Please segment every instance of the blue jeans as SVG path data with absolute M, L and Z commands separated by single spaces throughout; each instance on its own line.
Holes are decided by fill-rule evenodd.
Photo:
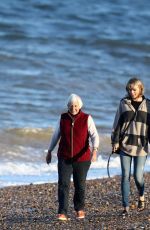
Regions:
M 91 162 L 90 161 L 82 162 L 73 162 L 61 159 L 58 159 L 58 200 L 59 204 L 58 213 L 61 214 L 67 214 L 68 209 L 68 205 L 69 193 L 70 183 L 71 175 L 73 175 L 73 180 L 75 189 L 73 201 L 74 203 L 74 209 L 77 211 L 82 210 L 84 209 L 85 193 L 85 186 L 86 178 L 88 171 L 90 167 Z
M 144 172 L 144 168 L 147 156 L 132 156 L 128 155 L 122 151 L 120 151 L 120 156 L 122 175 L 121 183 L 122 201 L 123 207 L 129 207 L 129 201 L 130 183 L 131 170 L 132 158 L 133 160 L 134 166 L 133 170 L 133 174 L 136 186 L 138 190 L 139 196 L 143 196 L 144 194 L 144 178 L 143 176 Z

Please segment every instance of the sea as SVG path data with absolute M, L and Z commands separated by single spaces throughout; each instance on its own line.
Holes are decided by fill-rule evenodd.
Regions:
M 57 145 L 53 152 L 52 163 L 47 166 L 45 159 L 50 140 L 61 113 L 67 109 L 66 104 L 68 96 L 72 93 L 78 94 L 83 100 L 83 110 L 87 113 L 91 114 L 97 127 L 100 139 L 100 145 L 97 161 L 91 164 L 87 179 L 94 179 L 107 177 L 107 163 L 108 157 L 111 152 L 110 136 L 116 110 L 120 99 L 126 95 L 125 87 L 128 80 L 135 76 L 141 79 L 145 86 L 145 96 L 150 98 L 150 23 L 150 0 L 137 1 L 119 0 L 100 1 L 96 0 L 28 0 L 6 0 L 0 2 L 0 187 L 16 185 L 47 183 L 57 182 L 58 177 L 57 170 Z M 110 162 L 110 176 L 121 175 L 119 156 L 114 156 Z M 144 171 L 150 171 L 150 160 L 148 156 Z

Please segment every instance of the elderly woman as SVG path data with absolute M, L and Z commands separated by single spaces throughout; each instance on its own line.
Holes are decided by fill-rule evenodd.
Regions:
M 139 198 L 137 210 L 141 212 L 144 208 L 144 177 L 143 179 L 144 168 L 148 152 L 148 141 L 150 141 L 150 100 L 145 98 L 144 93 L 144 86 L 142 82 L 137 78 L 131 78 L 128 82 L 126 86 L 127 96 L 120 100 L 120 102 L 115 118 L 113 127 L 112 138 L 112 151 L 115 152 L 119 147 L 120 151 L 120 156 L 122 175 L 121 184 L 122 200 L 123 210 L 122 215 L 129 215 L 129 199 L 130 185 L 131 167 L 132 159 L 134 164 L 134 171 L 133 169 L 134 179 L 137 187 Z
M 59 145 L 57 154 L 58 158 L 58 200 L 59 204 L 58 213 L 58 220 L 67 220 L 68 203 L 69 189 L 71 176 L 73 173 L 73 179 L 75 190 L 73 202 L 74 202 L 74 208 L 76 212 L 76 217 L 80 219 L 85 217 L 84 207 L 85 197 L 85 185 L 87 173 L 90 167 L 91 161 L 96 161 L 97 157 L 97 152 L 99 145 L 99 137 L 93 120 L 91 116 L 81 111 L 83 104 L 81 98 L 75 94 L 71 94 L 68 99 L 67 105 L 69 110 L 61 115 L 59 122 L 52 137 L 49 149 L 46 158 L 46 162 L 49 164 L 51 161 L 51 154 L 57 143 L 60 138 Z M 92 151 L 90 150 L 89 141 L 89 137 L 92 144 Z

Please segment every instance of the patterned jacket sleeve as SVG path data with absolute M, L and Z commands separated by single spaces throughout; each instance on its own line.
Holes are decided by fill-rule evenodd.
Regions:
M 121 128 L 120 118 L 121 114 L 121 101 L 120 103 L 117 110 L 114 121 L 111 135 L 111 142 L 112 144 L 119 143 L 119 140 Z
M 148 132 L 148 140 L 150 144 L 150 100 L 148 99 L 146 100 L 147 106 L 147 118 Z

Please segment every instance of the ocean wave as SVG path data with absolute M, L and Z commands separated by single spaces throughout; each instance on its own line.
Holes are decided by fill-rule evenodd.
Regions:
M 113 39 L 112 37 L 108 39 L 106 36 L 106 38 L 102 38 L 92 37 L 94 38 L 90 40 L 90 45 L 96 46 L 96 47 L 100 46 L 101 48 L 101 45 L 105 46 L 105 45 L 110 48 L 117 48 L 126 49 L 128 50 L 126 51 L 130 51 L 127 49 L 131 49 L 131 48 L 136 49 L 142 51 L 142 50 L 146 52 L 149 52 L 150 50 L 150 45 L 148 39 L 147 42 L 143 43 L 142 41 L 140 42 L 136 42 L 132 40 L 128 39 L 123 39 L 119 38 L 117 39 Z
M 35 128 L 29 127 L 25 127 L 23 128 L 10 128 L 1 130 L 0 135 L 6 135 L 10 136 L 8 135 L 15 136 L 21 138 L 28 138 L 40 140 L 45 140 L 49 139 L 52 134 L 52 132 L 55 130 L 52 128 Z
M 46 128 L 48 129 L 40 128 L 8 128 L 10 129 L 5 129 L 0 131 L 0 159 L 4 161 L 14 161 L 16 160 L 24 162 L 36 161 L 40 161 L 44 158 L 46 153 L 43 151 L 48 148 L 50 140 L 53 130 L 52 128 Z
M 48 165 L 45 163 L 41 161 L 42 162 L 31 162 L 25 163 L 16 161 L 14 162 L 0 162 L 0 187 L 8 186 L 13 185 L 33 184 L 58 182 L 57 161 L 55 161 Z M 93 162 L 91 165 L 90 169 L 88 172 L 87 179 L 96 179 L 101 178 L 108 177 L 107 172 L 107 161 L 108 159 L 101 156 L 99 156 L 97 162 Z M 122 174 L 121 173 L 120 160 L 118 156 L 112 158 L 110 162 L 110 173 L 111 177 Z M 145 170 L 147 172 L 149 172 L 150 160 L 149 156 L 146 161 Z M 132 170 L 133 172 L 133 167 Z
M 0 132 L 0 146 L 2 147 L 0 152 L 2 152 L 2 149 L 4 150 L 4 145 L 5 147 L 5 151 L 13 148 L 14 152 L 16 151 L 19 152 L 17 151 L 23 152 L 19 148 L 22 146 L 26 148 L 26 153 L 27 151 L 30 156 L 30 152 L 28 148 L 32 148 L 39 149 L 45 149 L 47 145 L 47 147 L 48 147 L 51 137 L 55 129 L 51 127 L 47 128 L 37 128 L 25 127 L 23 128 L 13 128 L 1 129 Z M 100 138 L 100 152 L 103 154 L 108 154 L 111 150 L 110 134 L 104 133 L 106 132 L 102 132 L 99 134 Z M 18 150 L 16 148 L 17 145 Z

